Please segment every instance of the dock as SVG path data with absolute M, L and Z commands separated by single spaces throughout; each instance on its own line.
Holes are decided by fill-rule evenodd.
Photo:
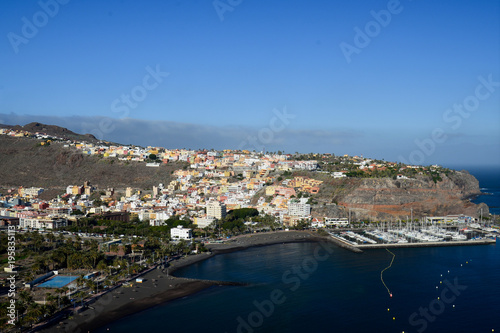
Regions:
M 493 239 L 482 239 L 478 240 L 454 241 L 429 242 L 409 243 L 396 243 L 374 244 L 359 244 L 355 246 L 359 249 L 373 249 L 396 248 L 405 248 L 428 247 L 432 247 L 455 246 L 463 246 L 484 245 L 495 244 L 497 240 Z
M 496 244 L 496 239 L 480 239 L 476 240 L 454 241 L 425 242 L 392 243 L 370 244 L 356 244 L 353 242 L 337 236 L 331 233 L 329 239 L 331 241 L 340 247 L 356 253 L 361 253 L 365 250 L 373 249 L 396 248 L 408 248 L 431 247 L 459 246 L 468 246 L 485 245 Z

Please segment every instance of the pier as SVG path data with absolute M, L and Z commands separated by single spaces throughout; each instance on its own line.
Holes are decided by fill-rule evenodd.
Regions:
M 361 244 L 355 245 L 356 248 L 361 249 L 372 249 L 395 248 L 404 248 L 427 247 L 431 247 L 454 246 L 461 246 L 484 245 L 495 244 L 497 240 L 493 239 L 481 239 L 479 240 L 455 241 L 426 242 L 416 243 L 396 243 L 374 244 Z
M 466 240 L 433 241 L 417 242 L 398 242 L 376 243 L 370 242 L 367 244 L 360 244 L 345 238 L 341 235 L 338 235 L 332 232 L 329 232 L 330 236 L 328 239 L 340 247 L 356 253 L 361 253 L 365 250 L 373 249 L 396 248 L 406 248 L 429 247 L 459 246 L 487 245 L 496 244 L 496 239 L 487 238 Z M 364 239 L 367 237 L 359 237 L 359 235 L 353 236 L 350 234 L 346 234 L 357 240 Z
M 363 252 L 358 246 L 353 244 L 354 243 L 350 242 L 345 239 L 335 235 L 332 233 L 330 233 L 330 237 L 329 240 L 334 243 L 338 246 L 347 250 L 357 253 L 361 253 Z

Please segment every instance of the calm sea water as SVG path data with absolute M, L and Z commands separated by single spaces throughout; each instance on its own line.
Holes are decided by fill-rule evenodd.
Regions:
M 490 209 L 490 213 L 498 215 L 500 214 L 500 167 L 471 167 L 466 169 L 473 175 L 477 178 L 480 184 L 481 191 L 486 194 L 480 196 L 472 202 L 477 203 L 483 202 L 488 205 Z
M 392 255 L 385 250 L 370 250 L 358 255 L 333 246 L 326 249 L 317 243 L 299 243 L 268 246 L 217 256 L 178 271 L 177 276 L 207 279 L 248 282 L 246 287 L 213 287 L 196 294 L 136 314 L 102 328 L 100 332 L 351 332 L 483 332 L 500 331 L 500 321 L 498 313 L 500 306 L 500 245 L 403 249 L 394 249 L 395 258 L 392 267 L 384 272 L 383 279 L 393 295 L 391 299 L 381 280 L 381 271 L 391 263 Z

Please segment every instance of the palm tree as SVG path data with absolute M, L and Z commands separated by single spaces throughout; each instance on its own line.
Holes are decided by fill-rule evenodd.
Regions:
M 46 292 L 45 295 L 45 303 L 47 302 L 51 303 L 53 302 L 55 298 L 53 294 L 48 292 Z
M 93 267 L 92 262 L 92 258 L 90 256 L 86 255 L 87 256 L 82 256 L 82 267 L 88 270 L 89 272 Z
M 30 292 L 29 292 L 25 290 L 21 290 L 18 295 L 19 295 L 19 303 L 20 303 L 18 307 L 16 305 L 16 309 L 20 312 L 18 313 L 24 313 L 25 309 L 28 309 L 33 303 L 34 305 Z
M 95 250 L 91 250 L 88 254 L 88 255 L 92 261 L 92 267 L 96 267 L 97 261 L 99 259 L 100 255 L 100 253 Z
M 104 272 L 108 269 L 108 266 L 104 260 L 100 260 L 96 267 L 99 271 Z
M 80 275 L 75 281 L 77 286 L 77 288 L 84 285 L 85 282 L 84 275 Z
M 45 305 L 40 306 L 40 310 L 42 319 L 48 316 L 52 313 L 52 309 L 56 308 L 55 307 L 53 304 L 49 305 L 43 304 Z
M 85 281 L 85 284 L 87 288 L 91 291 L 94 291 L 96 287 L 96 283 L 93 281 L 89 279 Z
M 53 250 L 54 247 L 54 244 L 53 244 L 56 239 L 56 238 L 53 233 L 49 233 L 47 236 L 47 238 L 49 241 Z
M 30 325 L 31 328 L 33 324 L 34 323 L 38 322 L 39 318 L 43 316 L 43 311 L 39 305 L 35 303 L 31 303 L 33 304 L 27 309 L 25 318 Z
M 50 259 L 53 263 L 53 268 L 58 267 L 56 268 L 61 268 L 66 262 L 66 257 L 65 253 L 61 250 L 57 250 L 59 251 L 52 252 L 50 258 Z

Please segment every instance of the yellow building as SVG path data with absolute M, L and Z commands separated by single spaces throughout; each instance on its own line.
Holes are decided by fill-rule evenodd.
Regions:
M 278 187 L 274 186 L 267 186 L 266 188 L 266 192 L 264 193 L 268 196 L 271 196 L 275 194 L 276 192 L 276 188 Z

